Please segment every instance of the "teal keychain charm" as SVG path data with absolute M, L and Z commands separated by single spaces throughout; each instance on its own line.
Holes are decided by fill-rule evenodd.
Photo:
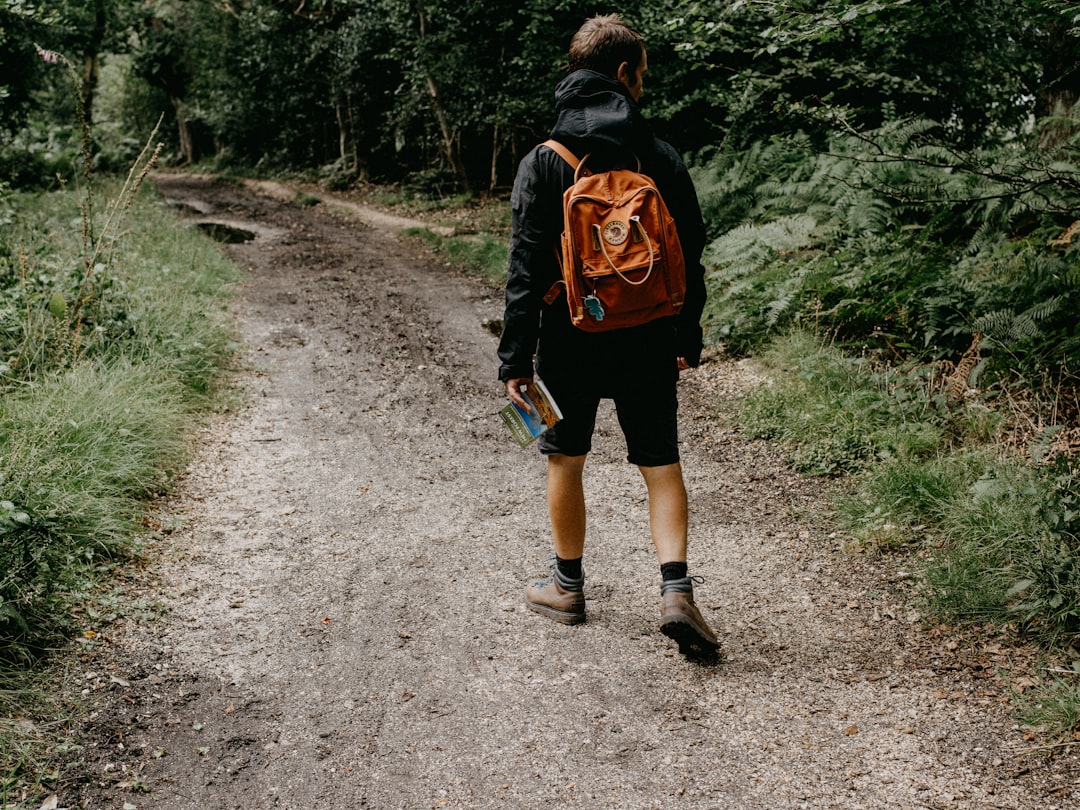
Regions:
M 594 294 L 583 297 L 583 302 L 588 313 L 598 322 L 603 320 L 605 313 L 600 299 Z

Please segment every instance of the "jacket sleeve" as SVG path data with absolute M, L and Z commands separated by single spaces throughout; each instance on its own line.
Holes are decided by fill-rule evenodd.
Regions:
M 522 160 L 515 181 L 511 198 L 512 218 L 503 328 L 498 351 L 500 361 L 499 378 L 503 382 L 515 378 L 532 376 L 539 332 L 542 299 L 559 275 L 555 250 L 561 227 L 560 199 L 544 176 L 553 153 L 543 154 L 538 146 Z
M 676 322 L 676 343 L 678 355 L 685 358 L 691 367 L 699 365 L 703 347 L 703 332 L 701 320 L 707 296 L 704 267 L 701 261 L 706 239 L 706 233 L 695 187 L 682 159 L 672 150 L 676 163 L 670 194 L 665 191 L 665 199 L 676 225 L 686 264 L 686 297 Z

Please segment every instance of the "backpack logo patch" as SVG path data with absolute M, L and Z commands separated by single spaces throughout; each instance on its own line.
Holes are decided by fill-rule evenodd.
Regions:
M 614 220 L 607 223 L 604 227 L 602 232 L 603 238 L 607 243 L 613 246 L 618 246 L 624 243 L 629 235 L 629 228 L 626 223 L 619 220 Z

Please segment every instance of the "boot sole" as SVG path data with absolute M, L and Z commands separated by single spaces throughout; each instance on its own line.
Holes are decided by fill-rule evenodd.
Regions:
M 713 642 L 705 637 L 688 617 L 678 616 L 669 616 L 661 625 L 660 630 L 667 636 L 677 642 L 681 654 L 688 657 L 703 660 L 715 660 L 719 654 L 719 644 Z
M 543 605 L 531 602 L 527 598 L 524 604 L 531 610 L 552 619 L 557 622 L 569 625 L 574 625 L 582 623 L 586 620 L 585 613 L 581 613 L 562 611 Z

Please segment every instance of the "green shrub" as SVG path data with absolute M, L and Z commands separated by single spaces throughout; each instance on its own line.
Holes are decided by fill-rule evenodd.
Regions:
M 36 189 L 56 189 L 79 173 L 79 159 L 80 153 L 78 128 L 70 126 L 59 126 L 53 123 L 29 122 L 27 126 L 15 136 L 0 141 L 0 180 L 11 183 L 15 187 L 25 190 Z
M 961 618 L 976 617 L 1017 622 L 1026 630 L 1056 642 L 1080 634 L 1080 490 L 1076 468 L 1063 458 L 1049 464 L 1029 465 L 1012 458 L 995 465 L 974 481 L 940 518 L 939 529 L 946 545 L 927 570 L 932 604 L 943 614 Z

